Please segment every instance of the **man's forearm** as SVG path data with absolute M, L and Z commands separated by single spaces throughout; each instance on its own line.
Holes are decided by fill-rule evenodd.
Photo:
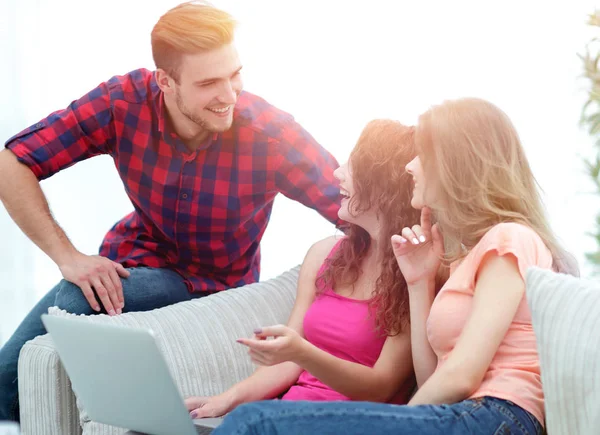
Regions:
M 0 154 L 0 199 L 11 217 L 26 235 L 59 266 L 63 263 L 67 262 L 70 257 L 77 253 L 75 248 L 52 216 L 45 196 L 37 179 L 30 169 L 18 161 L 15 155 L 9 150 L 2 150 Z

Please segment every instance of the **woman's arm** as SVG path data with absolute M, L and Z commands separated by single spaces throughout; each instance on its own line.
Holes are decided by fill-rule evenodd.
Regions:
M 417 392 L 409 404 L 413 405 L 454 403 L 466 399 L 479 387 L 500 344 L 508 331 L 524 295 L 525 284 L 519 271 L 516 258 L 511 254 L 500 256 L 495 251 L 491 251 L 483 259 L 480 266 L 474 294 L 472 312 L 454 348 L 444 363 L 425 383 Z
M 276 397 L 291 387 L 297 380 L 303 369 L 293 362 L 283 362 L 283 363 L 268 367 L 261 366 L 248 378 L 235 385 L 231 389 L 235 399 L 236 406 L 242 403 Z M 317 272 L 338 240 L 331 236 L 314 244 L 307 253 L 302 265 L 299 276 L 296 300 L 288 321 L 287 325 L 304 338 L 303 323 L 306 312 L 314 300 L 316 292 L 315 282 L 317 277 Z
M 305 340 L 297 358 L 295 362 L 329 387 L 353 400 L 380 402 L 386 402 L 392 399 L 413 372 L 410 343 L 410 332 L 406 331 L 394 336 L 387 337 L 378 360 L 372 368 L 336 357 L 318 348 Z
M 243 403 L 276 397 L 291 387 L 297 380 L 302 371 L 301 367 L 292 362 L 285 362 L 268 367 L 261 366 L 249 377 L 233 386 L 219 396 L 211 397 L 193 397 L 186 399 L 186 405 L 190 411 L 194 412 L 197 418 L 223 415 L 235 407 Z M 306 313 L 313 301 L 316 293 L 315 282 L 318 270 L 335 244 L 339 239 L 331 237 L 314 244 L 307 253 L 302 265 L 299 275 L 296 299 L 288 321 L 288 326 L 303 337 L 303 321 Z
M 429 378 L 434 372 L 438 363 L 438 359 L 431 346 L 428 339 L 426 326 L 432 304 L 435 297 L 435 281 L 422 281 L 408 286 L 411 327 L 411 341 L 412 357 L 418 388 L 422 387 Z
M 402 231 L 402 236 L 396 235 L 392 236 L 391 242 L 397 262 L 406 281 L 409 295 L 412 353 L 418 387 L 422 386 L 433 373 L 437 367 L 438 359 L 431 346 L 428 339 L 426 326 L 432 304 L 436 294 L 447 278 L 447 269 L 441 263 L 441 258 L 444 253 L 443 239 L 436 224 L 432 226 L 431 217 L 431 210 L 425 206 L 421 212 L 421 225 L 415 225 L 411 228 L 405 227 Z
M 261 328 L 253 339 L 239 339 L 238 341 L 250 348 L 250 355 L 254 362 L 263 366 L 276 367 L 283 362 L 293 362 L 307 371 L 334 390 L 354 400 L 375 401 L 382 402 L 389 401 L 413 372 L 409 330 L 395 336 L 387 337 L 379 357 L 374 366 L 370 367 L 334 356 L 308 342 L 294 329 L 281 325 Z M 264 340 L 271 336 L 274 340 Z
M 266 366 L 277 366 L 283 361 L 293 362 L 307 371 L 334 390 L 354 400 L 385 402 L 392 398 L 412 373 L 412 360 L 410 350 L 410 333 L 406 331 L 398 335 L 387 338 L 377 361 L 372 368 L 361 364 L 348 361 L 334 356 L 329 353 L 318 348 L 303 338 L 294 330 L 282 325 L 277 325 L 265 328 L 257 335 L 262 338 L 271 337 L 276 338 L 272 340 L 243 339 L 239 341 L 251 348 L 250 353 L 253 360 L 259 364 Z
M 411 327 L 411 345 L 413 361 L 418 388 L 420 388 L 434 372 L 437 368 L 438 360 L 437 356 L 430 345 L 427 333 L 427 321 L 433 301 L 440 290 L 448 279 L 448 268 L 441 265 L 435 277 L 412 284 L 408 286 Z

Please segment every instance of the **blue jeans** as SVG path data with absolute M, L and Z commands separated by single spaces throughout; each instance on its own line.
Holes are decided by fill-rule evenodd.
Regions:
M 542 434 L 541 425 L 531 414 L 511 402 L 491 397 L 485 397 L 472 400 L 467 400 L 451 405 L 435 405 L 405 406 L 365 402 L 304 402 L 268 401 L 251 403 L 239 406 L 226 417 L 222 425 L 212 432 L 212 435 L 240 435 L 244 434 L 283 435 L 319 434 L 324 435 L 362 435 L 366 434 L 389 435 L 419 434 L 424 435 L 462 435 L 467 434 L 488 435 L 520 434 L 525 435 Z
M 19 421 L 18 390 L 17 370 L 19 353 L 26 342 L 46 333 L 45 329 L 41 321 L 41 315 L 48 312 L 49 307 L 56 306 L 71 313 L 88 315 L 97 314 L 90 306 L 79 287 L 65 280 L 63 280 L 42 298 L 26 317 L 9 340 L 0 350 L 0 420 L 8 420 Z M 176 272 L 166 269 L 140 267 L 128 269 L 131 275 L 122 281 L 124 299 L 125 305 L 122 312 L 146 311 L 203 296 L 208 293 L 189 293 L 183 278 Z

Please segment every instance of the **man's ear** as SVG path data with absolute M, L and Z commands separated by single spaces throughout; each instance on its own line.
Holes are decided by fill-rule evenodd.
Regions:
M 175 81 L 165 70 L 158 68 L 156 71 L 156 80 L 159 87 L 165 94 L 171 94 L 175 93 Z

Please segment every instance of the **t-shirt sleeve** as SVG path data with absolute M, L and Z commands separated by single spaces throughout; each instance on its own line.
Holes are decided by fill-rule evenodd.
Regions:
M 532 229 L 524 225 L 516 223 L 503 223 L 495 226 L 485 234 L 477 246 L 476 262 L 478 270 L 482 260 L 487 254 L 494 251 L 501 256 L 510 254 L 516 258 L 521 276 L 525 279 L 527 268 L 534 266 L 548 269 L 552 267 L 552 256 L 550 252 L 539 235 Z

